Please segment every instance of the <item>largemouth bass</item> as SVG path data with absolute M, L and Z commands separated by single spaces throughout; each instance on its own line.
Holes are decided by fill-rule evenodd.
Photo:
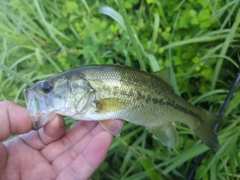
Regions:
M 105 65 L 97 66 L 86 66 L 64 72 L 48 79 L 39 82 L 34 86 L 24 91 L 26 103 L 29 113 L 33 120 L 33 128 L 39 129 L 49 122 L 57 114 L 71 117 L 75 119 L 88 121 L 96 120 L 108 131 L 115 135 L 120 135 L 116 128 L 115 119 L 122 119 L 137 125 L 145 126 L 151 132 L 165 145 L 171 147 L 175 147 L 178 142 L 178 135 L 173 122 L 178 122 L 186 124 L 208 147 L 216 151 L 219 147 L 218 139 L 215 131 L 220 121 L 219 117 L 201 108 L 194 106 L 182 98 L 175 94 L 170 85 L 170 76 L 169 69 L 164 69 L 154 73 L 149 73 L 137 70 L 126 66 L 116 65 Z

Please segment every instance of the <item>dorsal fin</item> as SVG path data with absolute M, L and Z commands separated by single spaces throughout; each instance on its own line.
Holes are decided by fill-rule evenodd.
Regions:
M 159 71 L 154 72 L 151 74 L 155 74 L 154 75 L 159 77 L 160 78 L 169 85 L 171 86 L 170 79 L 170 68 L 166 68 L 164 69 L 163 69 Z

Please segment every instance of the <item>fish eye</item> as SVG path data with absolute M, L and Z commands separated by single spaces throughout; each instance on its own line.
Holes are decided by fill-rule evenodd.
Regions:
M 41 87 L 44 93 L 46 94 L 51 92 L 53 88 L 53 86 L 49 81 L 45 81 L 43 82 Z

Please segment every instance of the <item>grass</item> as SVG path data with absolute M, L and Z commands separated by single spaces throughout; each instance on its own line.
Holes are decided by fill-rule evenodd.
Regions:
M 115 63 L 129 65 L 150 72 L 159 70 L 170 66 L 172 83 L 174 91 L 188 100 L 196 106 L 200 106 L 218 114 L 221 107 L 237 74 L 239 67 L 239 57 L 240 17 L 238 0 L 225 1 L 221 0 L 181 1 L 174 0 L 170 2 L 160 1 L 142 1 L 138 0 L 124 1 L 120 0 L 116 1 L 60 1 L 15 0 L 11 1 L 1 0 L 0 6 L 0 100 L 11 100 L 21 105 L 25 105 L 23 94 L 23 90 L 38 81 L 72 68 L 90 64 L 111 64 Z M 180 134 L 178 147 L 171 149 L 160 144 L 145 128 L 128 123 L 125 124 L 120 137 L 115 138 L 105 161 L 91 178 L 99 179 L 186 179 L 194 165 L 196 159 L 199 154 L 205 152 L 205 156 L 196 173 L 196 179 L 240 179 L 238 174 L 240 161 L 239 157 L 239 130 L 240 126 L 239 109 L 240 105 L 239 101 L 240 95 L 238 86 L 231 101 L 225 113 L 218 133 L 221 147 L 217 153 L 213 153 L 194 136 L 190 129 L 181 124 L 177 124 L 177 129 Z M 66 118 L 66 122 L 69 128 L 75 121 Z

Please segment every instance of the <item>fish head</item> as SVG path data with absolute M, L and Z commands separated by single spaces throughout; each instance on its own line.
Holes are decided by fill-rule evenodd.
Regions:
M 66 116 L 70 116 L 70 117 L 82 112 L 90 103 L 90 102 L 94 97 L 94 91 L 90 85 L 85 79 L 80 76 L 74 75 L 62 75 L 54 77 L 47 80 L 44 80 L 37 83 L 32 87 L 24 90 L 24 94 L 27 108 L 32 119 L 33 123 L 33 129 L 38 129 L 42 127 L 52 120 L 57 114 Z

